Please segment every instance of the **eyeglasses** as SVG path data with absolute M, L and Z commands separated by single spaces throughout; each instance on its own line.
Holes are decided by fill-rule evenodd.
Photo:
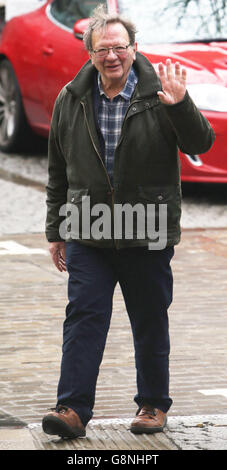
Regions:
M 93 50 L 90 52 L 93 52 L 97 58 L 99 58 L 106 57 L 109 53 L 109 52 L 112 48 L 113 53 L 117 55 L 122 55 L 126 53 L 128 48 L 131 44 L 129 44 L 125 46 L 117 46 L 105 48 L 102 48 L 97 50 Z

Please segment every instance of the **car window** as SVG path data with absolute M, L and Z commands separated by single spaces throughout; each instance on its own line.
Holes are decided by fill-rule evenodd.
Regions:
M 131 18 L 137 27 L 137 41 L 141 44 L 149 44 L 171 42 L 194 41 L 209 42 L 209 40 L 226 40 L 227 36 L 227 0 L 160 0 L 156 1 L 146 0 L 118 0 L 118 7 L 120 12 Z
M 68 27 L 72 28 L 75 22 L 80 19 L 90 17 L 93 10 L 98 4 L 102 3 L 106 4 L 106 1 L 94 0 L 54 0 L 51 5 L 51 13 L 55 19 L 64 25 Z

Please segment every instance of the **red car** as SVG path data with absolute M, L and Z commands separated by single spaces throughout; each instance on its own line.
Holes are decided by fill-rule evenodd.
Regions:
M 161 0 L 154 2 L 147 0 L 107 0 L 108 8 L 125 14 L 136 23 L 138 31 L 138 50 L 148 58 L 156 69 L 159 62 L 171 58 L 173 62 L 178 61 L 187 68 L 188 80 L 188 90 L 194 101 L 211 123 L 217 138 L 212 148 L 206 155 L 189 155 L 181 154 L 183 181 L 204 182 L 227 182 L 227 7 L 222 0 L 196 0 Z M 57 94 L 64 85 L 72 79 L 88 58 L 88 54 L 84 48 L 82 37 L 92 10 L 101 1 L 89 0 L 49 0 L 40 8 L 31 13 L 12 18 L 4 27 L 0 42 L 0 150 L 7 152 L 15 151 L 21 143 L 28 139 L 28 127 L 43 137 L 48 135 L 52 111 Z

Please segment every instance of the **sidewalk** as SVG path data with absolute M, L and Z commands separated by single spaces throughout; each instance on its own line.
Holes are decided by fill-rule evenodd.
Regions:
M 47 409 L 55 405 L 61 355 L 62 325 L 67 294 L 67 274 L 58 272 L 51 263 L 47 250 L 47 244 L 43 234 L 1 236 L 0 242 L 1 277 L 0 290 L 0 378 L 1 382 L 0 397 L 0 450 L 142 450 L 146 451 L 161 450 L 227 450 L 227 237 L 227 229 L 183 230 L 181 244 L 177 247 L 172 266 L 174 274 L 174 301 L 169 311 L 171 342 L 170 371 L 170 393 L 174 403 L 170 410 L 168 424 L 164 433 L 134 436 L 128 428 L 137 408 L 133 400 L 136 389 L 133 347 L 129 323 L 119 286 L 115 291 L 112 321 L 97 386 L 96 401 L 93 420 L 88 424 L 86 438 L 65 441 L 42 433 L 41 420 Z

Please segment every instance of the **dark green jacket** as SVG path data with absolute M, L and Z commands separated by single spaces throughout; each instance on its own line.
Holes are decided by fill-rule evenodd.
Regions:
M 113 214 L 114 204 L 155 204 L 157 218 L 159 204 L 167 204 L 167 230 L 167 245 L 176 245 L 180 239 L 181 194 L 180 175 L 180 164 L 178 149 L 187 154 L 200 154 L 208 151 L 214 140 L 214 134 L 208 122 L 196 107 L 187 92 L 183 100 L 175 105 L 162 105 L 156 92 L 161 89 L 160 81 L 151 64 L 143 55 L 138 52 L 134 66 L 138 74 L 139 80 L 123 123 L 121 136 L 115 152 L 114 171 L 114 182 L 112 188 L 101 154 L 100 145 L 95 122 L 93 106 L 93 86 L 96 70 L 89 60 L 72 81 L 64 87 L 58 96 L 54 108 L 49 139 L 49 179 L 47 187 L 47 207 L 46 236 L 49 241 L 57 241 L 63 239 L 59 234 L 59 226 L 65 218 L 59 210 L 67 201 L 77 206 L 81 212 L 82 196 L 89 196 L 91 207 L 98 203 L 107 204 Z M 83 239 L 83 243 L 103 247 L 116 247 L 145 246 L 150 241 L 147 237 L 140 239 L 136 231 L 132 239 L 114 239 L 113 225 L 111 239 Z M 74 234 L 70 239 L 79 236 Z M 93 215 L 91 223 L 96 219 Z

